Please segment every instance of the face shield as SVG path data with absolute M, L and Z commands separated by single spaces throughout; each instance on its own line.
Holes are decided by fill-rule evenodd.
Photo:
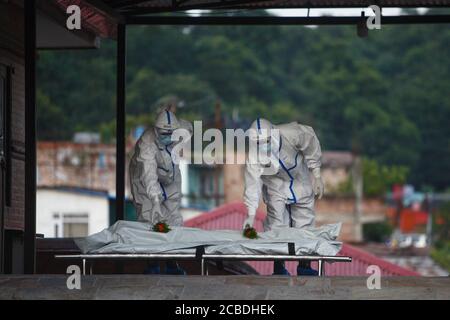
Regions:
M 160 143 L 167 146 L 173 143 L 172 139 L 171 141 L 172 134 L 178 127 L 179 129 L 179 124 L 178 120 L 174 114 L 171 111 L 165 110 L 159 113 L 155 122 L 155 129 L 157 137 Z
M 270 155 L 271 151 L 271 138 L 270 136 L 265 139 L 258 140 L 256 143 L 257 143 L 258 153 L 260 153 Z
M 278 172 L 279 166 L 278 156 L 279 154 L 279 133 L 277 129 L 265 130 L 267 129 L 262 129 L 252 132 L 253 129 L 250 129 L 249 138 L 249 163 L 258 165 L 262 167 L 264 171 L 264 174 L 274 174 Z
M 156 131 L 159 142 L 164 145 L 167 146 L 173 143 L 172 138 L 172 136 L 173 130 L 164 129 L 158 128 L 156 128 Z

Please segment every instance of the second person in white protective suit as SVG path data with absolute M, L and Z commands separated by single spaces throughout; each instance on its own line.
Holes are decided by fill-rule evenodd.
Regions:
M 183 219 L 179 211 L 181 199 L 181 175 L 178 164 L 174 164 L 172 156 L 172 149 L 177 142 L 172 141 L 172 133 L 179 128 L 183 128 L 187 130 L 192 134 L 192 125 L 188 122 L 180 120 L 170 111 L 164 110 L 157 116 L 154 128 L 150 128 L 145 131 L 136 143 L 134 153 L 130 161 L 129 170 L 130 177 L 131 191 L 138 218 L 138 221 L 148 222 L 152 225 L 162 221 L 166 222 L 170 226 L 183 226 Z M 166 273 L 171 274 L 185 274 L 184 270 L 181 269 L 176 262 L 167 262 Z M 158 262 L 150 265 L 146 272 L 149 273 L 160 273 Z
M 264 230 L 267 231 L 277 227 L 288 227 L 301 228 L 314 226 L 315 215 L 314 210 L 314 197 L 322 198 L 324 188 L 320 173 L 322 155 L 319 141 L 314 131 L 311 127 L 294 122 L 280 125 L 274 125 L 267 120 L 258 118 L 251 126 L 249 137 L 251 141 L 256 143 L 260 150 L 268 152 L 272 161 L 262 164 L 250 153 L 246 163 L 245 172 L 245 182 L 244 201 L 248 210 L 248 216 L 244 223 L 243 228 L 247 225 L 253 226 L 255 216 L 261 196 L 267 207 L 267 214 L 264 224 Z M 296 272 L 300 275 L 313 275 L 317 272 L 311 268 L 309 263 L 300 262 Z M 282 261 L 274 261 L 274 274 L 289 275 Z

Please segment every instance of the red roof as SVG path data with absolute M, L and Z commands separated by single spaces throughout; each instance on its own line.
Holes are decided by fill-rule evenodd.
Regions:
M 351 263 L 337 263 L 325 265 L 325 274 L 331 276 L 335 275 L 344 276 L 367 276 L 366 270 L 368 266 L 373 265 L 379 266 L 383 276 L 420 276 L 420 274 L 405 268 L 396 265 L 379 258 L 363 250 L 344 243 L 342 249 L 339 255 L 350 256 L 354 259 Z M 185 226 L 190 227 L 194 227 L 209 230 L 225 229 L 240 230 L 246 217 L 246 206 L 242 203 L 232 203 L 217 208 L 185 222 Z M 268 275 L 272 273 L 272 262 L 267 261 L 250 261 L 249 264 L 262 275 Z M 263 230 L 262 223 L 265 217 L 265 213 L 259 210 L 256 215 L 255 228 L 259 231 Z M 286 265 L 291 274 L 296 274 L 296 262 L 287 262 Z M 313 267 L 316 267 L 313 263 Z

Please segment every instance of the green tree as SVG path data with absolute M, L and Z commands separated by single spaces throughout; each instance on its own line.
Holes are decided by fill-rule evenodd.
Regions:
M 398 26 L 383 26 L 382 30 L 371 31 L 368 38 L 357 38 L 354 26 L 322 26 L 311 28 L 300 26 L 159 26 L 131 27 L 127 29 L 127 113 L 140 121 L 145 121 L 145 115 L 154 112 L 155 102 L 165 95 L 178 95 L 185 103 L 186 107 L 178 111 L 180 115 L 191 120 L 200 119 L 213 123 L 215 101 L 221 101 L 223 118 L 228 119 L 235 110 L 239 110 L 239 125 L 249 124 L 256 116 L 266 117 L 277 123 L 296 121 L 313 126 L 320 139 L 324 150 L 353 150 L 388 167 L 403 166 L 411 169 L 407 180 L 418 186 L 430 186 L 436 190 L 442 190 L 450 185 L 450 127 L 447 123 L 450 118 L 450 75 L 450 29 L 437 25 L 402 25 Z M 38 83 L 41 96 L 38 108 L 40 139 L 69 139 L 76 130 L 102 131 L 105 135 L 111 135 L 115 117 L 115 42 L 106 40 L 100 50 L 70 51 L 40 51 L 38 66 Z
M 390 166 L 381 164 L 373 159 L 363 158 L 362 164 L 363 184 L 363 194 L 370 197 L 375 196 L 375 197 L 384 195 L 391 189 L 394 184 L 402 184 L 406 183 L 408 177 L 409 171 L 408 167 L 393 165 Z M 353 192 L 352 177 L 350 176 L 347 180 L 340 185 L 337 190 L 338 193 L 345 193 L 349 194 Z
M 42 90 L 37 90 L 36 94 L 37 114 L 37 135 L 39 140 L 51 140 L 57 137 L 66 138 L 71 138 L 70 131 L 67 131 L 66 127 L 68 123 L 68 120 L 62 109 L 52 102 L 50 98 L 43 93 Z

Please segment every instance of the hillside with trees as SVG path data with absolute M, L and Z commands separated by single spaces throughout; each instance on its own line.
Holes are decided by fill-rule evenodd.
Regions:
M 410 183 L 439 190 L 447 188 L 450 178 L 450 27 L 446 25 L 400 25 L 383 27 L 378 31 L 371 31 L 366 39 L 357 37 L 355 27 L 347 26 L 304 27 L 300 26 L 150 26 L 146 27 L 132 26 L 128 28 L 127 85 L 127 128 L 142 124 L 150 124 L 154 118 L 155 104 L 162 96 L 175 95 L 181 98 L 186 106 L 178 111 L 187 119 L 213 122 L 216 102 L 220 101 L 227 127 L 246 127 L 257 116 L 268 118 L 275 123 L 297 121 L 314 126 L 325 150 L 354 150 L 383 165 L 393 165 L 408 169 Z M 102 41 L 102 49 L 65 52 L 40 51 L 38 63 L 38 135 L 41 140 L 70 140 L 74 132 L 82 130 L 101 132 L 105 142 L 111 142 L 114 135 L 115 103 L 115 41 Z

